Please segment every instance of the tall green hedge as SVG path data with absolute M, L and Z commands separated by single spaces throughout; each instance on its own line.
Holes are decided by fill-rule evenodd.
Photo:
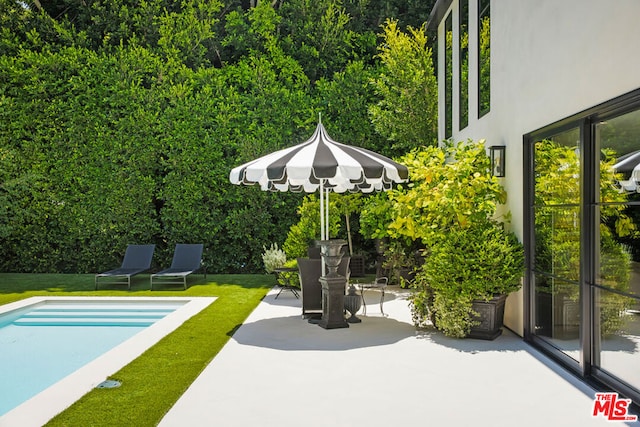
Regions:
M 144 2 L 117 0 L 76 1 L 28 2 L 0 0 L 0 272 L 97 272 L 120 264 L 127 243 L 156 243 L 155 269 L 169 265 L 175 243 L 204 242 L 207 271 L 225 273 L 262 271 L 262 247 L 284 242 L 290 226 L 297 221 L 296 209 L 303 195 L 262 193 L 259 189 L 231 185 L 227 177 L 234 166 L 303 140 L 313 132 L 320 111 L 329 132 L 341 140 L 384 152 L 387 140 L 377 135 L 367 116 L 367 106 L 377 98 L 368 82 L 379 72 L 374 58 L 377 28 L 363 28 L 355 2 L 318 1 L 308 13 L 296 13 L 310 5 L 302 0 L 274 6 L 265 1 L 252 8 L 239 1 L 220 2 L 199 0 Z M 368 11 L 364 20 L 374 19 Z

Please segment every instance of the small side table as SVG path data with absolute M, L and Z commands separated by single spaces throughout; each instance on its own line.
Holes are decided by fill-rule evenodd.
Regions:
M 387 286 L 388 282 L 388 277 L 381 277 L 370 283 L 362 283 L 356 284 L 360 289 L 363 305 L 363 315 L 366 315 L 366 303 L 364 295 L 366 289 L 380 289 L 381 293 L 380 304 L 380 310 L 383 316 L 386 316 L 383 310 L 383 306 L 385 294 L 385 290 Z
M 299 299 L 299 294 L 296 286 L 292 282 L 294 275 L 285 273 L 289 273 L 296 272 L 299 270 L 295 268 L 288 268 L 282 267 L 274 269 L 274 271 L 279 287 L 280 285 L 280 290 L 276 296 L 275 299 L 279 297 L 283 290 L 289 290 L 294 294 L 297 299 Z

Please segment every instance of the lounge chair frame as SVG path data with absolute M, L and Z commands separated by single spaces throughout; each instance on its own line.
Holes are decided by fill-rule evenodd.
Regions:
M 154 274 L 150 275 L 150 286 L 152 291 L 155 284 L 182 284 L 185 290 L 187 289 L 187 277 L 203 267 L 202 260 L 203 248 L 203 244 L 177 244 L 174 250 L 174 254 L 171 267 Z
M 150 268 L 155 246 L 154 244 L 149 244 L 145 245 L 128 245 L 125 253 L 121 267 L 101 273 L 95 275 L 95 289 L 98 290 L 98 284 L 126 284 L 129 291 L 131 288 L 131 281 L 132 277 L 145 271 Z

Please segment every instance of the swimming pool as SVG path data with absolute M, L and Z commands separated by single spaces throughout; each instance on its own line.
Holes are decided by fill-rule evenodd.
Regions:
M 0 384 L 0 425 L 41 425 L 135 358 L 185 321 L 211 303 L 216 298 L 110 298 L 92 298 L 88 297 L 56 298 L 47 297 L 29 299 L 0 307 L 0 368 L 3 372 Z

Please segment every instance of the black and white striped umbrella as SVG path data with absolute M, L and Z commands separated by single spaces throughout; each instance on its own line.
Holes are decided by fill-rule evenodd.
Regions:
M 330 138 L 320 121 L 311 138 L 301 144 L 269 154 L 235 168 L 230 172 L 230 180 L 232 184 L 259 185 L 262 190 L 269 191 L 320 192 L 321 196 L 328 196 L 329 191 L 341 193 L 346 192 L 362 192 L 366 193 L 390 189 L 393 183 L 400 183 L 408 180 L 408 170 L 405 166 L 372 151 L 339 143 Z M 328 202 L 325 210 L 323 206 L 324 197 L 320 197 L 321 209 L 325 211 L 325 215 L 321 215 L 323 241 L 328 236 L 325 231 L 324 216 L 328 217 Z
M 616 172 L 623 175 L 623 180 L 618 181 L 619 191 L 622 192 L 640 192 L 640 149 L 623 155 L 617 158 L 613 168 Z

